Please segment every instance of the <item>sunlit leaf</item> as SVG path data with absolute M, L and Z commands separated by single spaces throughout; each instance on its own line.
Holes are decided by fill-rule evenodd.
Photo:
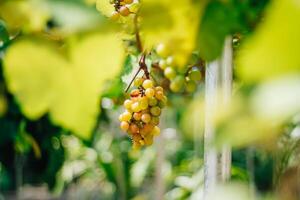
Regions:
M 67 57 L 63 57 L 61 53 L 62 49 L 42 40 L 23 39 L 15 43 L 9 48 L 4 61 L 5 76 L 10 90 L 18 100 L 25 115 L 31 119 L 37 119 L 47 112 L 49 112 L 52 120 L 57 124 L 64 126 L 83 138 L 88 139 L 95 124 L 97 115 L 99 114 L 100 101 L 99 97 L 104 81 L 110 78 L 117 74 L 123 62 L 123 53 L 120 41 L 111 33 L 94 33 L 80 38 L 76 38 L 70 41 L 77 43 L 74 45 L 69 43 Z
M 237 68 L 239 76 L 246 81 L 259 81 L 277 76 L 291 73 L 300 72 L 300 59 L 299 55 L 300 47 L 300 28 L 299 24 L 300 14 L 300 2 L 293 0 L 276 0 L 271 4 L 264 20 L 253 37 L 247 41 L 243 47 L 237 60 L 238 68 Z
M 40 31 L 43 29 L 49 18 L 49 14 L 47 9 L 43 1 L 31 0 L 23 1 L 15 0 L 12 0 L 8 1 L 0 2 L 0 18 L 1 18 L 6 21 L 7 25 L 10 30 L 21 29 L 22 29 L 27 32 L 34 31 Z
M 150 49 L 161 43 L 166 44 L 170 50 L 170 54 L 174 56 L 179 66 L 185 65 L 188 58 L 195 47 L 198 28 L 200 22 L 202 10 L 206 1 L 198 1 L 182 0 L 175 3 L 171 0 L 144 0 L 142 3 L 140 12 L 141 18 L 141 28 L 143 43 L 146 49 Z

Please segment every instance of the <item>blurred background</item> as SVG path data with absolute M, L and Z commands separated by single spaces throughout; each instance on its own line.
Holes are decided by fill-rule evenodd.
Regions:
M 225 39 L 229 40 L 233 62 L 232 100 L 225 108 L 216 104 L 217 109 L 212 113 L 215 130 L 214 146 L 219 150 L 224 142 L 232 147 L 232 164 L 230 172 L 230 181 L 217 187 L 209 199 L 245 200 L 250 199 L 295 200 L 300 199 L 299 164 L 300 112 L 300 23 L 300 3 L 296 0 L 138 0 L 126 4 L 133 16 L 122 16 L 116 20 L 111 17 L 115 4 L 126 1 L 92 0 L 0 0 L 0 199 L 43 199 L 140 200 L 161 199 L 176 200 L 187 199 L 198 200 L 203 198 L 204 184 L 204 153 L 205 86 L 207 65 L 222 55 Z M 140 43 L 149 55 L 146 60 L 151 75 L 158 85 L 162 85 L 168 98 L 167 106 L 163 109 L 159 125 L 161 132 L 152 145 L 138 150 L 132 148 L 131 139 L 120 130 L 118 115 L 124 111 L 122 104 L 129 95 L 124 92 L 138 68 L 138 61 L 141 54 Z M 200 71 L 195 87 L 177 90 L 177 84 L 168 79 L 156 64 L 162 59 L 157 44 L 167 44 L 168 53 L 174 56 L 178 76 L 183 76 L 191 66 Z

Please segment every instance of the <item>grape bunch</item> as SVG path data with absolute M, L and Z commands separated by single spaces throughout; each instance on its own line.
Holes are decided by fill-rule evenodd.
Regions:
M 158 126 L 159 122 L 159 117 L 161 114 L 161 109 L 165 106 L 167 102 L 167 98 L 164 94 L 163 88 L 159 86 L 154 86 L 152 80 L 143 78 L 136 78 L 134 81 L 135 88 L 130 92 L 130 99 L 125 100 L 123 104 L 126 110 L 119 116 L 120 124 L 120 128 L 124 131 L 128 133 L 132 140 L 133 144 L 133 148 L 137 149 L 143 146 L 147 145 L 151 145 L 153 142 L 153 137 L 160 134 L 160 130 Z
M 201 72 L 197 66 L 182 68 L 177 67 L 175 62 L 173 56 L 169 55 L 169 51 L 165 44 L 159 44 L 156 49 L 156 53 L 160 58 L 158 62 L 158 65 L 161 70 L 163 70 L 164 75 L 170 82 L 170 90 L 174 92 L 181 92 L 185 91 L 189 93 L 193 93 L 197 88 L 197 84 L 202 78 Z
M 110 3 L 115 7 L 115 11 L 113 13 L 112 11 L 111 18 L 112 20 L 116 20 L 120 18 L 120 16 L 126 17 L 127 16 L 131 13 L 130 9 L 130 5 L 135 1 L 133 0 L 111 0 Z

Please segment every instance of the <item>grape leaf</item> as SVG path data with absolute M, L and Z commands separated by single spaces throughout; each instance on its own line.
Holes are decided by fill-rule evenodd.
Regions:
M 237 72 L 239 77 L 245 81 L 253 82 L 268 79 L 287 74 L 300 72 L 300 59 L 299 55 L 300 47 L 300 28 L 299 24 L 300 14 L 300 6 L 299 2 L 292 0 L 279 0 L 277 1 L 273 1 L 269 8 L 264 20 L 260 25 L 254 36 L 247 41 L 241 49 L 237 59 Z
M 73 131 L 75 134 L 85 139 L 90 139 L 91 132 L 95 125 L 97 116 L 99 112 L 99 97 L 102 86 L 105 80 L 112 77 L 118 73 L 122 65 L 124 56 L 121 43 L 113 33 L 91 33 L 87 35 L 72 39 L 72 43 L 66 43 L 67 52 L 62 52 L 62 49 L 56 46 L 48 41 L 29 38 L 23 38 L 10 46 L 4 59 L 4 71 L 9 90 L 13 93 L 20 104 L 23 113 L 29 118 L 34 120 L 49 112 L 51 118 L 53 122 Z
M 175 2 L 172 0 L 143 0 L 140 10 L 141 22 L 141 35 L 145 49 L 149 50 L 160 43 L 166 44 L 170 50 L 170 55 L 173 55 L 176 61 L 179 66 L 185 65 L 188 59 L 195 47 L 198 28 L 200 22 L 202 10 L 204 7 L 205 1 L 196 1 L 184 0 Z

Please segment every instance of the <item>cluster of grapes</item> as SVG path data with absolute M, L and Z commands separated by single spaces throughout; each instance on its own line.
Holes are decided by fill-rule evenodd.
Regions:
M 176 66 L 173 56 L 171 56 L 170 57 L 168 48 L 163 44 L 159 44 L 156 49 L 156 53 L 160 58 L 158 65 L 163 72 L 164 72 L 164 76 L 169 80 L 170 80 L 170 90 L 174 92 L 180 92 L 185 91 L 189 93 L 193 93 L 197 88 L 197 82 L 201 81 L 202 76 L 200 71 L 198 67 L 190 67 L 186 69 L 178 68 Z
M 159 86 L 155 87 L 153 83 L 150 79 L 136 78 L 134 82 L 135 87 L 130 93 L 130 99 L 124 100 L 124 106 L 126 111 L 119 116 L 120 124 L 120 128 L 131 136 L 133 144 L 133 148 L 137 149 L 145 145 L 151 145 L 153 142 L 153 137 L 160 134 L 160 130 L 158 126 L 159 122 L 159 117 L 161 113 L 161 109 L 166 105 L 167 98 L 164 94 L 163 88 Z
M 111 14 L 111 18 L 112 20 L 116 20 L 120 18 L 120 15 L 124 17 L 128 16 L 131 12 L 129 8 L 129 5 L 133 3 L 135 1 L 133 0 L 111 0 L 110 3 L 115 7 L 115 11 Z

